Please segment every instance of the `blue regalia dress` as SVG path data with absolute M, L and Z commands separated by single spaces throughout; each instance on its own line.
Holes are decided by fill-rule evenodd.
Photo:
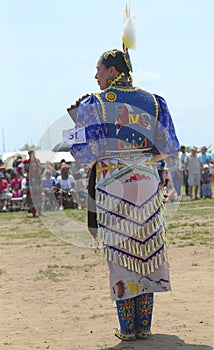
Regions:
M 123 88 L 115 86 L 107 89 L 100 93 L 89 96 L 80 103 L 76 121 L 76 140 L 71 147 L 71 152 L 78 163 L 96 163 L 96 204 L 98 232 L 97 236 L 102 245 L 103 255 L 108 263 L 110 278 L 110 288 L 112 299 L 116 301 L 122 334 L 133 334 L 137 331 L 142 332 L 142 326 L 144 335 L 150 332 L 151 319 L 153 300 L 153 293 L 167 291 L 171 289 L 169 277 L 166 247 L 166 229 L 163 214 L 163 195 L 160 184 L 160 180 L 153 155 L 164 155 L 173 156 L 177 154 L 179 145 L 171 117 L 165 101 L 162 97 L 147 92 L 138 88 Z M 146 305 L 145 311 L 138 314 L 137 310 L 142 309 Z M 141 305 L 141 309 L 135 305 Z

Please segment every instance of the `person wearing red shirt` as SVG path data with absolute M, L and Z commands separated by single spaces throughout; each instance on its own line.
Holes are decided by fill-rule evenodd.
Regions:
M 7 211 L 7 209 L 9 198 L 7 191 L 8 187 L 8 181 L 4 179 L 4 178 L 3 174 L 0 174 L 0 209 L 4 210 L 2 211 Z
M 22 193 L 21 192 L 21 183 L 22 179 L 19 177 L 17 173 L 13 176 L 15 177 L 11 180 L 11 186 L 13 198 L 17 198 L 21 197 Z

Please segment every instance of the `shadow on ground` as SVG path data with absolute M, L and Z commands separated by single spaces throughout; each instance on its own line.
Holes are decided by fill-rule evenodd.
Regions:
M 183 340 L 178 337 L 173 335 L 161 334 L 157 334 L 146 340 L 137 340 L 129 342 L 122 341 L 117 345 L 113 347 L 106 347 L 101 349 L 104 350 L 157 350 L 182 350 L 195 350 L 213 350 L 213 348 L 214 347 L 201 344 L 202 345 L 194 344 L 186 344 Z

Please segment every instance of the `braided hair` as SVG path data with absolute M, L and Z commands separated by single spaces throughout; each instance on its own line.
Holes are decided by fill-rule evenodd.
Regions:
M 116 49 L 112 49 L 114 50 L 105 51 L 107 52 L 103 53 L 100 59 L 100 62 L 107 68 L 114 66 L 118 73 L 124 73 L 127 78 L 129 78 L 130 72 L 130 66 L 129 68 L 125 59 L 124 52 L 121 51 Z

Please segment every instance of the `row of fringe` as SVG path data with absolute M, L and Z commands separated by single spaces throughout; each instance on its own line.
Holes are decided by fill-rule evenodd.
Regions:
M 152 237 L 144 242 L 136 241 L 129 237 L 120 235 L 120 234 L 111 231 L 102 227 L 99 227 L 98 232 L 98 238 L 103 244 L 111 247 L 115 247 L 116 249 L 121 250 L 127 253 L 134 255 L 143 259 L 147 259 L 148 257 L 152 255 L 160 249 L 166 242 L 165 234 L 160 230 Z
M 97 202 L 99 207 L 98 214 L 98 239 L 103 245 L 102 251 L 104 256 L 107 261 L 113 262 L 126 269 L 143 275 L 147 275 L 152 273 L 162 265 L 167 259 L 166 251 L 165 247 L 167 243 L 166 236 L 166 227 L 162 212 L 164 207 L 162 206 L 163 200 L 163 194 L 160 190 L 141 207 L 137 207 L 128 202 L 108 194 L 105 191 L 97 190 Z
M 157 233 L 162 226 L 162 232 L 166 232 L 166 226 L 165 221 L 161 212 L 158 212 L 146 222 L 142 224 L 136 223 L 127 219 L 122 218 L 110 213 L 101 211 L 103 212 L 98 212 L 98 222 L 102 223 L 100 226 L 108 227 L 110 230 L 107 235 L 110 237 L 110 242 L 111 244 L 111 228 L 115 232 L 117 232 L 123 236 L 127 235 L 141 241 L 143 241 L 147 238 Z M 99 230 L 102 235 L 102 227 Z M 106 241 L 106 237 L 104 235 L 104 241 Z
M 163 199 L 163 192 L 164 191 L 160 190 L 150 199 L 141 207 L 138 207 L 118 198 L 99 190 L 97 190 L 97 202 L 101 207 L 106 209 L 109 211 L 114 212 L 122 216 L 128 217 L 133 220 L 141 223 L 145 221 L 155 213 L 162 207 Z
M 104 257 L 107 261 L 111 261 L 117 264 L 122 267 L 126 268 L 127 270 L 135 272 L 144 275 L 148 275 L 152 273 L 162 265 L 164 261 L 167 261 L 167 256 L 165 251 L 164 248 L 159 252 L 155 255 L 151 257 L 148 261 L 144 262 L 140 260 L 137 258 L 129 256 L 127 254 L 119 252 L 110 247 L 108 247 L 104 246 L 102 249 L 102 253 Z

